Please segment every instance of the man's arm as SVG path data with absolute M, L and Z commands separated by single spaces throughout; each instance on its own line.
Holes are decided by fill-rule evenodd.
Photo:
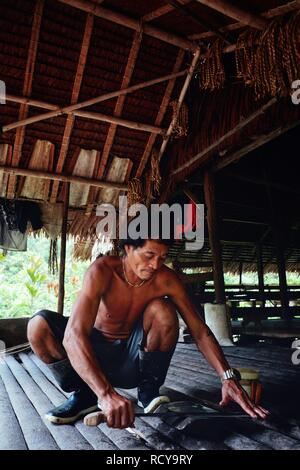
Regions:
M 86 273 L 81 291 L 73 308 L 72 313 L 67 325 L 63 342 L 64 347 L 71 363 L 73 367 L 80 376 L 89 386 L 97 396 L 101 404 L 101 408 L 105 413 L 107 417 L 107 424 L 112 427 L 116 427 L 120 428 L 132 425 L 134 418 L 131 402 L 117 393 L 107 379 L 94 353 L 89 337 L 95 322 L 101 298 L 105 291 L 110 280 L 110 271 L 103 263 L 98 261 L 92 264 Z
M 181 281 L 175 273 L 172 273 L 170 277 L 166 282 L 168 289 L 168 295 L 174 303 L 182 316 L 195 340 L 198 348 L 203 354 L 209 363 L 216 371 L 220 377 L 224 372 L 230 368 L 228 363 L 220 346 L 212 332 L 199 316 L 192 303 Z M 260 417 L 265 418 L 268 412 L 261 407 L 253 404 L 247 394 L 237 381 L 233 379 L 223 381 L 221 406 L 224 406 L 232 400 L 237 402 L 251 417 L 255 418 Z

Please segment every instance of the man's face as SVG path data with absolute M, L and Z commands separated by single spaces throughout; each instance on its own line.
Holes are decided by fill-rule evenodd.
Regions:
M 168 251 L 168 246 L 162 244 L 154 240 L 147 240 L 143 246 L 135 249 L 131 246 L 127 246 L 126 250 L 129 263 L 131 268 L 137 276 L 141 279 L 146 280 L 151 279 L 164 263 L 167 257 Z

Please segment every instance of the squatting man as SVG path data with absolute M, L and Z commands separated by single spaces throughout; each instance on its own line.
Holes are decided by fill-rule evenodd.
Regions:
M 178 338 L 178 311 L 187 325 L 199 349 L 222 380 L 222 398 L 220 405 L 225 406 L 232 400 L 236 402 L 253 418 L 266 418 L 268 411 L 252 402 L 235 377 L 215 337 L 196 311 L 180 279 L 173 270 L 164 265 L 172 239 L 155 238 L 120 240 L 125 256 L 104 256 L 95 260 L 86 272 L 82 287 L 69 319 L 53 311 L 43 310 L 34 315 L 28 325 L 28 338 L 35 354 L 48 365 L 61 388 L 67 392 L 73 392 L 63 404 L 49 411 L 45 416 L 49 421 L 59 424 L 72 423 L 84 415 L 99 408 L 105 413 L 108 426 L 115 428 L 126 428 L 134 425 L 134 412 L 132 402 L 117 392 L 115 388 L 137 388 L 138 404 L 144 408 L 145 413 L 154 411 L 160 403 L 169 401 L 168 397 L 160 394 Z

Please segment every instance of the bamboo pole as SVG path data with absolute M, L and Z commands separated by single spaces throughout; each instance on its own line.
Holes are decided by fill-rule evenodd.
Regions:
M 171 122 L 168 128 L 163 141 L 159 152 L 158 161 L 160 161 L 163 155 L 173 130 L 178 118 L 179 112 L 183 102 L 186 93 L 196 67 L 200 56 L 200 48 L 197 48 L 195 53 L 184 83 L 178 100 L 177 107 L 177 113 L 173 117 Z
M 65 274 L 66 252 L 67 231 L 68 215 L 69 200 L 70 186 L 69 182 L 65 184 L 65 195 L 63 209 L 62 231 L 61 234 L 60 258 L 59 275 L 59 282 L 58 305 L 58 312 L 63 316 L 64 307 L 65 285 Z
M 96 16 L 129 28 L 138 31 L 142 31 L 146 34 L 173 45 L 180 48 L 188 50 L 195 50 L 195 44 L 191 41 L 187 39 L 165 31 L 157 27 L 146 24 L 137 19 L 122 14 L 97 5 L 93 2 L 86 0 L 59 0 L 60 2 L 71 6 L 92 14 Z
M 55 117 L 64 114 L 76 114 L 76 110 L 123 95 L 166 81 L 185 75 L 188 71 L 188 69 L 170 74 L 132 86 L 112 92 L 107 93 L 80 103 L 76 103 L 65 107 L 59 107 L 52 104 L 30 99 L 25 97 L 20 97 L 9 94 L 5 97 L 7 101 L 18 102 L 51 110 L 51 112 L 31 117 L 30 118 L 15 122 L 3 127 L 3 132 L 19 127 Z
M 38 178 L 47 179 L 72 183 L 76 183 L 94 186 L 98 188 L 106 188 L 127 191 L 128 189 L 127 185 L 125 184 L 114 182 L 100 181 L 96 179 L 90 179 L 78 176 L 70 175 L 69 176 L 47 172 L 29 169 L 24 169 L 13 167 L 4 166 L 0 166 L 0 172 L 3 171 L 3 172 L 18 176 L 30 176 Z
M 216 148 L 224 141 L 236 133 L 262 114 L 268 109 L 272 106 L 278 101 L 277 98 L 273 98 L 264 105 L 245 119 L 243 119 L 232 129 L 226 133 L 220 138 L 212 144 L 196 155 L 190 160 L 173 171 L 171 175 L 174 175 L 178 173 L 187 168 L 193 164 L 199 161 L 203 164 L 206 159 L 201 158 L 203 157 Z
M 252 27 L 261 30 L 265 28 L 269 22 L 259 15 L 253 14 L 233 4 L 223 0 L 196 0 L 200 3 L 207 6 L 212 9 L 217 11 L 223 14 L 228 17 L 232 18 Z

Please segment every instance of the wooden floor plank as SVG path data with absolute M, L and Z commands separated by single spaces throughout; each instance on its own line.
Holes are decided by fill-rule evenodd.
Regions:
M 60 425 L 59 428 L 43 418 L 46 412 L 53 407 L 52 403 L 40 389 L 22 366 L 18 363 L 14 357 L 7 357 L 6 361 L 11 371 L 39 414 L 45 425 L 48 429 L 57 443 L 60 449 L 67 450 L 92 450 L 92 447 L 74 427 L 69 425 Z
M 229 448 L 223 443 L 219 442 L 215 442 L 213 439 L 209 441 L 205 439 L 196 439 L 192 437 L 187 435 L 183 432 L 179 431 L 163 419 L 156 417 L 140 418 L 148 426 L 150 426 L 168 439 L 173 441 L 178 444 L 178 449 L 199 450 L 225 450 Z M 127 394 L 134 396 L 135 394 L 132 390 L 128 391 L 126 390 Z
M 59 448 L 48 429 L 41 420 L 39 415 L 10 370 L 6 363 L 2 363 L 0 366 L 0 374 L 4 383 L 7 392 L 10 398 L 11 403 L 16 415 L 26 442 L 27 446 L 30 450 L 58 450 Z
M 28 354 L 21 353 L 19 355 L 26 369 L 32 378 L 49 399 L 53 403 L 54 407 L 60 405 L 66 398 L 64 394 L 60 391 L 51 383 L 48 380 L 42 372 L 32 360 L 32 359 Z M 89 427 L 84 425 L 82 419 L 75 423 L 76 428 L 95 450 L 115 450 L 118 448 L 96 427 Z
M 0 376 L 0 450 L 26 450 L 27 448 L 26 442 L 19 423 L 12 406 L 8 395 L 2 380 Z

